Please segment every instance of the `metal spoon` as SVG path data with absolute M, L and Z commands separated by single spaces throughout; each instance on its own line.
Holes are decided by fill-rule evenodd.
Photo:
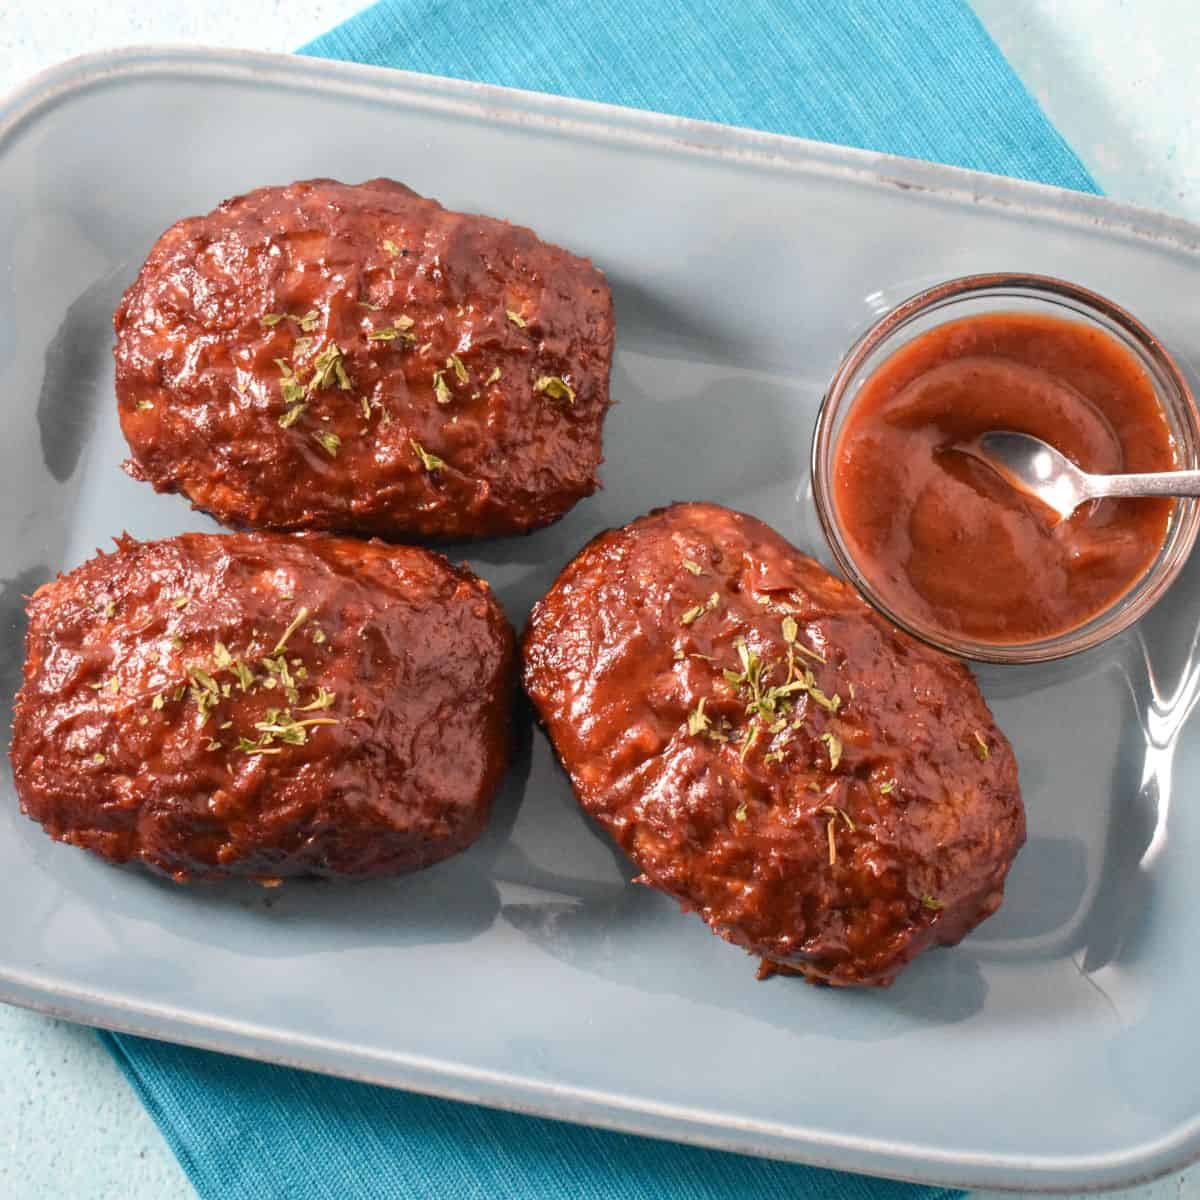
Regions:
M 1086 473 L 1051 445 L 1031 435 L 1009 431 L 989 431 L 960 449 L 984 461 L 1013 486 L 1032 496 L 1053 510 L 1065 521 L 1079 506 L 1093 499 L 1136 497 L 1200 497 L 1200 471 L 1178 471 L 1151 473 L 1104 475 Z

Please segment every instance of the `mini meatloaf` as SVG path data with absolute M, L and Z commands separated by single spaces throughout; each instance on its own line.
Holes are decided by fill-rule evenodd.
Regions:
M 182 492 L 199 508 L 236 527 L 354 532 L 392 538 L 462 539 L 521 533 L 549 524 L 597 489 L 613 339 L 611 296 L 603 275 L 587 261 L 539 240 L 530 230 L 499 220 L 451 212 L 398 183 L 381 179 L 355 186 L 317 179 L 230 199 L 207 216 L 182 220 L 161 236 L 115 314 L 116 386 L 121 424 L 133 455 L 125 468 L 160 491 Z
M 899 633 L 864 604 L 853 591 L 756 519 L 709 504 L 684 504 L 658 511 L 590 542 L 533 612 L 524 640 L 524 681 L 585 810 L 606 829 L 642 872 L 641 881 L 667 892 L 722 936 L 762 958 L 764 973 L 782 969 L 834 985 L 887 984 L 925 946 L 954 943 L 999 906 L 1007 872 L 1025 837 L 1015 758 L 966 668 Z
M 466 848 L 482 832 L 508 753 L 514 651 L 511 629 L 485 583 L 430 551 L 309 534 L 188 534 L 157 542 L 118 541 L 118 548 L 41 587 L 30 600 L 24 683 L 16 701 L 11 758 L 22 810 L 54 836 L 118 862 L 136 862 L 180 881 L 236 876 L 272 883 L 288 876 L 363 878 L 428 865 Z

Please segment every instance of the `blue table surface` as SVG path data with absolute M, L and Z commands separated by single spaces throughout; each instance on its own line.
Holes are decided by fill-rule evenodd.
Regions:
M 1200 221 L 1200 111 L 1193 102 L 1200 71 L 1200 23 L 1195 18 L 1195 0 L 972 0 L 975 10 L 1049 116 L 1111 197 Z M 146 1113 L 90 1031 L 36 1014 L 0 1006 L 0 1195 L 20 1200 L 185 1199 L 195 1195 Z M 161 0 L 153 6 L 122 0 L 96 5 L 93 0 L 9 0 L 0 27 L 0 91 L 8 90 L 42 68 L 79 53 L 115 45 L 154 42 L 182 42 L 285 51 L 305 42 L 362 8 L 364 0 L 212 0 Z M 1200 1169 L 1114 1195 L 1160 1200 L 1200 1196 Z

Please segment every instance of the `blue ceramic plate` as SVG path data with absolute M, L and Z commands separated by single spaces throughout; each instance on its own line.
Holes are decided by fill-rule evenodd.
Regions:
M 836 992 L 781 978 L 755 983 L 753 962 L 658 894 L 629 884 L 631 870 L 581 815 L 542 735 L 521 711 L 519 748 L 488 835 L 467 854 L 410 878 L 349 887 L 181 888 L 55 844 L 19 814 L 6 778 L 0 813 L 0 997 L 76 1020 L 504 1107 L 761 1154 L 943 1183 L 1038 1188 L 1114 1185 L 1179 1167 L 1200 1153 L 1200 955 L 1191 954 L 1200 901 L 1199 738 L 1185 725 L 1200 688 L 1200 558 L 1150 617 L 1120 640 L 1064 665 L 986 673 L 984 688 L 1019 757 L 1031 831 L 1000 912 L 958 948 L 928 953 L 888 991 Z M 113 400 L 110 313 L 157 235 L 172 222 L 255 186 L 324 174 L 352 181 L 388 174 L 454 207 L 509 217 L 597 261 L 613 281 L 619 330 L 603 492 L 541 534 L 469 547 L 462 556 L 490 579 L 517 626 L 563 564 L 594 533 L 673 499 L 711 498 L 760 515 L 802 546 L 822 552 L 808 502 L 804 463 L 820 391 L 850 339 L 888 306 L 936 280 L 977 271 L 1022 270 L 1064 276 L 1115 298 L 1155 329 L 1189 370 L 1200 357 L 1200 229 L 1090 197 L 805 142 L 474 85 L 297 58 L 205 51 L 134 50 L 79 60 L 45 74 L 0 108 L 0 549 L 0 692 L 10 697 L 19 682 L 24 594 L 126 530 L 142 539 L 212 526 L 183 503 L 127 479 Z

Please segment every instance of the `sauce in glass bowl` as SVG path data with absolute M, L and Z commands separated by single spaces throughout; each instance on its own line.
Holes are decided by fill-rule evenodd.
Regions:
M 937 324 L 901 346 L 867 376 L 853 399 L 836 440 L 831 471 L 831 495 L 841 533 L 856 567 L 888 608 L 956 638 L 995 644 L 1035 643 L 1082 626 L 1115 603 L 1143 577 L 1164 549 L 1174 501 L 1159 498 L 1091 501 L 1062 522 L 961 448 L 989 430 L 1005 429 L 1032 434 L 1050 443 L 1090 473 L 1165 471 L 1178 467 L 1174 438 L 1155 387 L 1138 360 L 1117 338 L 1094 325 L 1037 312 L 993 311 Z

